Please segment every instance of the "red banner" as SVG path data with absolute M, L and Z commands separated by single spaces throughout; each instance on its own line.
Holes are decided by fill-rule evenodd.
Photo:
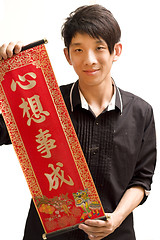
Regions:
M 7 60 L 0 61 L 0 107 L 8 129 L 12 143 L 19 160 L 44 229 L 45 233 L 49 233 L 58 231 L 62 229 L 68 229 L 72 226 L 76 226 L 88 218 L 94 219 L 99 218 L 105 215 L 99 198 L 78 140 L 57 83 L 44 45 L 41 45 L 25 51 Z

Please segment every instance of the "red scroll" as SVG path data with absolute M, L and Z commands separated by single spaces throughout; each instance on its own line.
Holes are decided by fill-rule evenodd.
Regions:
M 94 219 L 104 217 L 105 215 L 86 162 L 68 113 L 54 75 L 44 44 L 30 49 L 24 51 L 10 59 L 1 61 L 0 64 L 0 107 L 12 141 L 14 148 L 19 160 L 31 193 L 45 232 L 43 238 L 46 239 L 50 236 L 59 233 L 72 229 L 88 218 Z

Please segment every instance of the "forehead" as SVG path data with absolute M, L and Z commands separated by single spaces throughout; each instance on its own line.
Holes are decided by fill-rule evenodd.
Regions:
M 89 43 L 90 44 L 103 44 L 107 45 L 105 41 L 105 39 L 104 41 L 101 37 L 97 38 L 94 38 L 89 35 L 85 33 L 76 33 L 74 37 L 72 38 L 70 46 L 72 47 L 73 46 L 84 45 Z

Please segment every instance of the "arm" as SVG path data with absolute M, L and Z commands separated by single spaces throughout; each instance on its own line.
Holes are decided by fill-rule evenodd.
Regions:
M 110 214 L 106 214 L 106 216 L 110 216 L 109 220 L 104 221 L 100 220 L 89 220 L 89 219 L 85 221 L 85 224 L 81 224 L 80 223 L 79 228 L 86 232 L 86 234 L 88 234 L 89 239 L 99 240 L 102 239 L 115 231 L 116 228 L 118 228 L 128 215 L 139 205 L 142 200 L 144 196 L 144 190 L 142 187 L 136 186 L 127 190 L 123 196 L 117 207 L 114 212 Z
M 1 114 L 0 115 L 0 146 L 4 144 L 11 144 L 11 141 L 6 127 L 5 123 Z

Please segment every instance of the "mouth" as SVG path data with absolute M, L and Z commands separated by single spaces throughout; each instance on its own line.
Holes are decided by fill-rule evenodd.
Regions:
M 88 75 L 92 75 L 96 74 L 99 70 L 100 69 L 86 69 L 88 70 L 84 70 L 82 71 Z

